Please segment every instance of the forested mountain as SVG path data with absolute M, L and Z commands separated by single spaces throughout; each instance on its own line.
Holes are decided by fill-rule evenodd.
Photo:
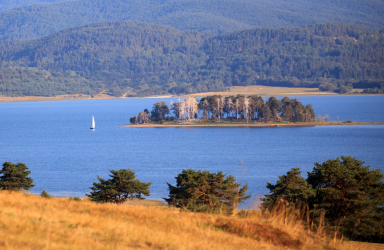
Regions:
M 55 2 L 64 1 L 66 0 L 1 0 L 0 5 L 0 11 L 1 11 L 17 7 L 22 6 L 34 4 L 43 3 L 50 3 Z
M 0 93 L 7 95 L 53 95 L 69 93 L 94 94 L 104 90 L 112 95 L 143 96 L 154 94 L 175 94 L 226 90 L 229 86 L 259 84 L 269 85 L 321 87 L 326 90 L 338 89 L 342 91 L 351 87 L 380 87 L 384 82 L 384 33 L 354 25 L 326 23 L 306 26 L 299 28 L 257 28 L 216 36 L 189 31 L 181 31 L 171 27 L 127 21 L 94 24 L 65 30 L 39 39 L 28 41 L 4 41 L 0 43 Z
M 376 29 L 382 29 L 384 25 L 384 2 L 380 0 L 367 0 L 363 1 L 357 0 L 326 0 L 320 1 L 312 0 L 190 0 L 76 0 L 46 4 L 31 5 L 0 12 L 0 40 L 31 39 L 44 36 L 68 28 L 98 22 L 125 20 L 132 20 L 171 26 L 181 30 L 189 30 L 201 32 L 208 32 L 218 34 L 232 32 L 254 27 L 280 27 L 299 26 L 317 23 L 330 22 L 339 22 L 357 24 Z

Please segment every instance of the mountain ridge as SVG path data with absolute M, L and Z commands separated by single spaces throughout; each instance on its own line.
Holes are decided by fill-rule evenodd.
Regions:
M 74 27 L 97 22 L 115 21 L 124 20 L 138 21 L 171 26 L 181 30 L 189 30 L 219 34 L 237 31 L 254 27 L 284 27 L 299 26 L 317 23 L 336 22 L 353 23 L 376 29 L 382 29 L 384 25 L 384 3 L 379 0 L 368 0 L 363 2 L 355 0 L 343 0 L 337 1 L 325 0 L 321 2 L 313 0 L 306 1 L 302 0 L 285 1 L 281 0 L 272 0 L 268 1 L 262 0 L 212 0 L 208 1 L 176 0 L 133 0 L 129 1 L 119 0 L 111 1 L 91 0 L 76 0 L 53 3 L 24 6 L 0 12 L 0 40 L 24 40 L 33 39 L 51 34 L 70 27 Z
M 48 96 L 66 94 L 95 94 L 105 90 L 111 95 L 145 96 L 159 94 L 186 94 L 200 92 L 223 91 L 232 86 L 244 86 L 257 84 L 275 86 L 317 87 L 324 85 L 326 89 L 361 87 L 366 88 L 380 87 L 384 82 L 384 34 L 361 26 L 331 23 L 311 25 L 295 28 L 256 28 L 220 35 L 204 34 L 192 31 L 181 31 L 168 26 L 128 21 L 120 21 L 92 24 L 68 29 L 39 39 L 27 41 L 0 41 L 0 92 L 7 96 L 28 95 Z

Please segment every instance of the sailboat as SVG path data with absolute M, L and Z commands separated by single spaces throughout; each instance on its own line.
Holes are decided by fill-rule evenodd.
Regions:
M 95 123 L 94 116 L 92 116 L 92 124 L 90 128 L 91 129 L 95 129 Z

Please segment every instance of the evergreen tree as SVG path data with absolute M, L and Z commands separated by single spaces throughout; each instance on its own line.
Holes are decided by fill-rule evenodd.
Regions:
M 300 176 L 301 172 L 300 168 L 292 168 L 286 175 L 280 176 L 275 185 L 267 182 L 267 187 L 270 191 L 270 194 L 261 199 L 263 201 L 262 206 L 263 210 L 267 209 L 271 209 L 280 199 L 284 200 L 290 203 L 290 204 L 294 204 L 299 202 L 307 204 L 308 199 L 314 196 L 315 193 L 310 184 L 309 186 L 304 178 Z
M 2 171 L 1 169 L 0 173 L 3 176 L 0 176 L 0 190 L 11 190 L 15 191 L 28 190 L 36 185 L 33 184 L 33 179 L 27 176 L 31 173 L 31 171 L 27 171 L 28 167 L 23 163 L 12 164 L 11 162 L 4 162 L 2 166 L 3 166 Z
M 95 182 L 93 183 L 93 187 L 90 187 L 91 191 L 90 197 L 92 201 L 101 202 L 108 202 L 113 203 L 120 204 L 124 202 L 128 199 L 145 199 L 141 196 L 150 196 L 149 186 L 152 184 L 149 182 L 147 183 L 137 180 L 134 171 L 130 169 L 121 169 L 117 171 L 115 170 L 110 170 L 111 174 L 109 176 L 113 179 L 104 180 L 103 178 L 97 177 L 100 182 L 99 183 Z
M 339 230 L 347 237 L 353 239 L 378 239 L 384 237 L 384 184 L 383 180 L 384 176 L 379 169 L 370 170 L 370 166 L 363 166 L 364 162 L 350 156 L 342 156 L 341 158 L 331 159 L 320 164 L 316 162 L 312 172 L 308 172 L 308 182 L 315 190 L 316 194 L 311 203 L 314 215 L 317 216 L 324 214 L 328 229 L 332 231 Z
M 220 171 L 216 173 L 212 173 L 208 171 L 196 171 L 192 169 L 184 170 L 176 177 L 176 186 L 167 183 L 169 188 L 169 198 L 164 198 L 167 203 L 174 206 L 196 212 L 205 212 L 218 213 L 222 211 L 231 214 L 238 204 L 242 203 L 247 199 L 251 196 L 245 194 L 248 188 L 247 184 L 240 188 L 241 184 L 237 183 L 235 179 L 232 175 L 227 176 Z

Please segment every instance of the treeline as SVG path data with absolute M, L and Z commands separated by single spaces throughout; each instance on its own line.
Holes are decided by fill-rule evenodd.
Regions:
M 341 0 L 337 1 L 327 0 L 319 2 L 314 1 L 292 0 L 288 2 L 283 0 L 268 1 L 250 0 L 213 0 L 205 1 L 199 0 L 195 1 L 187 0 L 132 0 L 128 1 L 124 0 L 105 1 L 99 0 L 76 0 L 45 4 L 30 5 L 0 12 L 0 40 L 24 40 L 33 39 L 51 34 L 69 28 L 99 22 L 131 20 L 171 26 L 181 30 L 188 30 L 218 34 L 232 32 L 255 27 L 280 27 L 299 26 L 317 23 L 330 22 L 338 22 L 362 25 L 377 30 L 384 28 L 384 19 L 381 11 L 384 7 L 384 3 L 379 0 L 369 0 L 365 1 L 353 0 Z M 22 5 L 37 2 L 53 2 L 57 0 L 27 0 L 19 1 L 5 0 L 0 7 Z
M 321 227 L 326 229 L 327 233 L 334 238 L 345 238 L 353 240 L 359 240 L 380 242 L 384 236 L 384 181 L 384 176 L 379 169 L 370 169 L 370 166 L 363 166 L 364 162 L 350 156 L 344 156 L 340 158 L 330 159 L 322 163 L 315 163 L 312 171 L 307 173 L 307 178 L 300 177 L 301 171 L 298 167 L 292 169 L 278 179 L 276 184 L 267 183 L 267 188 L 271 191 L 261 201 L 262 214 L 268 218 L 270 213 L 281 213 L 287 219 L 293 214 L 306 226 L 308 231 Z M 210 213 L 216 213 L 244 217 L 253 212 L 248 210 L 236 211 L 237 206 L 252 196 L 247 194 L 248 184 L 242 185 L 231 175 L 227 175 L 220 171 L 216 173 L 192 169 L 184 170 L 175 177 L 176 185 L 168 184 L 169 196 L 164 199 L 168 204 L 186 211 Z M 142 182 L 136 178 L 135 172 L 131 169 L 122 169 L 118 170 L 110 170 L 110 179 L 106 180 L 98 177 L 99 182 L 94 182 L 90 192 L 87 196 L 94 202 L 108 202 L 116 204 L 122 204 L 128 199 L 144 199 L 144 196 L 149 196 L 151 183 Z M 31 173 L 24 163 L 13 164 L 9 162 L 5 162 L 0 173 L 0 190 L 15 191 L 21 191 L 28 190 L 34 186 L 33 179 L 27 176 Z M 44 190 L 40 195 L 47 198 L 52 197 Z M 78 197 L 73 200 L 81 201 Z
M 296 99 L 290 99 L 286 96 L 282 100 L 278 100 L 274 97 L 270 97 L 266 102 L 262 97 L 256 95 L 246 96 L 242 95 L 223 97 L 219 95 L 203 97 L 199 101 L 194 97 L 188 97 L 183 100 L 179 100 L 175 102 L 170 101 L 170 109 L 165 102 L 159 101 L 154 104 L 151 113 L 146 109 L 137 116 L 129 118 L 132 124 L 142 124 L 152 122 L 177 121 L 181 121 L 186 122 L 195 121 L 201 112 L 200 122 L 215 121 L 250 121 L 267 122 L 271 121 L 284 122 L 302 122 L 313 121 L 316 119 L 314 110 L 311 104 L 305 106 Z
M 40 39 L 28 41 L 5 41 L 0 43 L 0 59 L 2 63 L 0 70 L 0 93 L 4 95 L 52 95 L 77 93 L 82 94 L 92 94 L 104 91 L 108 94 L 116 96 L 145 96 L 159 94 L 187 94 L 199 92 L 226 91 L 232 86 L 263 85 L 297 87 L 318 87 L 322 90 L 343 93 L 351 92 L 355 88 L 366 88 L 368 92 L 375 88 L 380 89 L 384 81 L 384 33 L 353 25 L 335 24 L 321 24 L 306 26 L 299 28 L 258 28 L 217 36 L 192 32 L 186 32 L 165 26 L 125 21 L 94 24 L 66 30 Z

